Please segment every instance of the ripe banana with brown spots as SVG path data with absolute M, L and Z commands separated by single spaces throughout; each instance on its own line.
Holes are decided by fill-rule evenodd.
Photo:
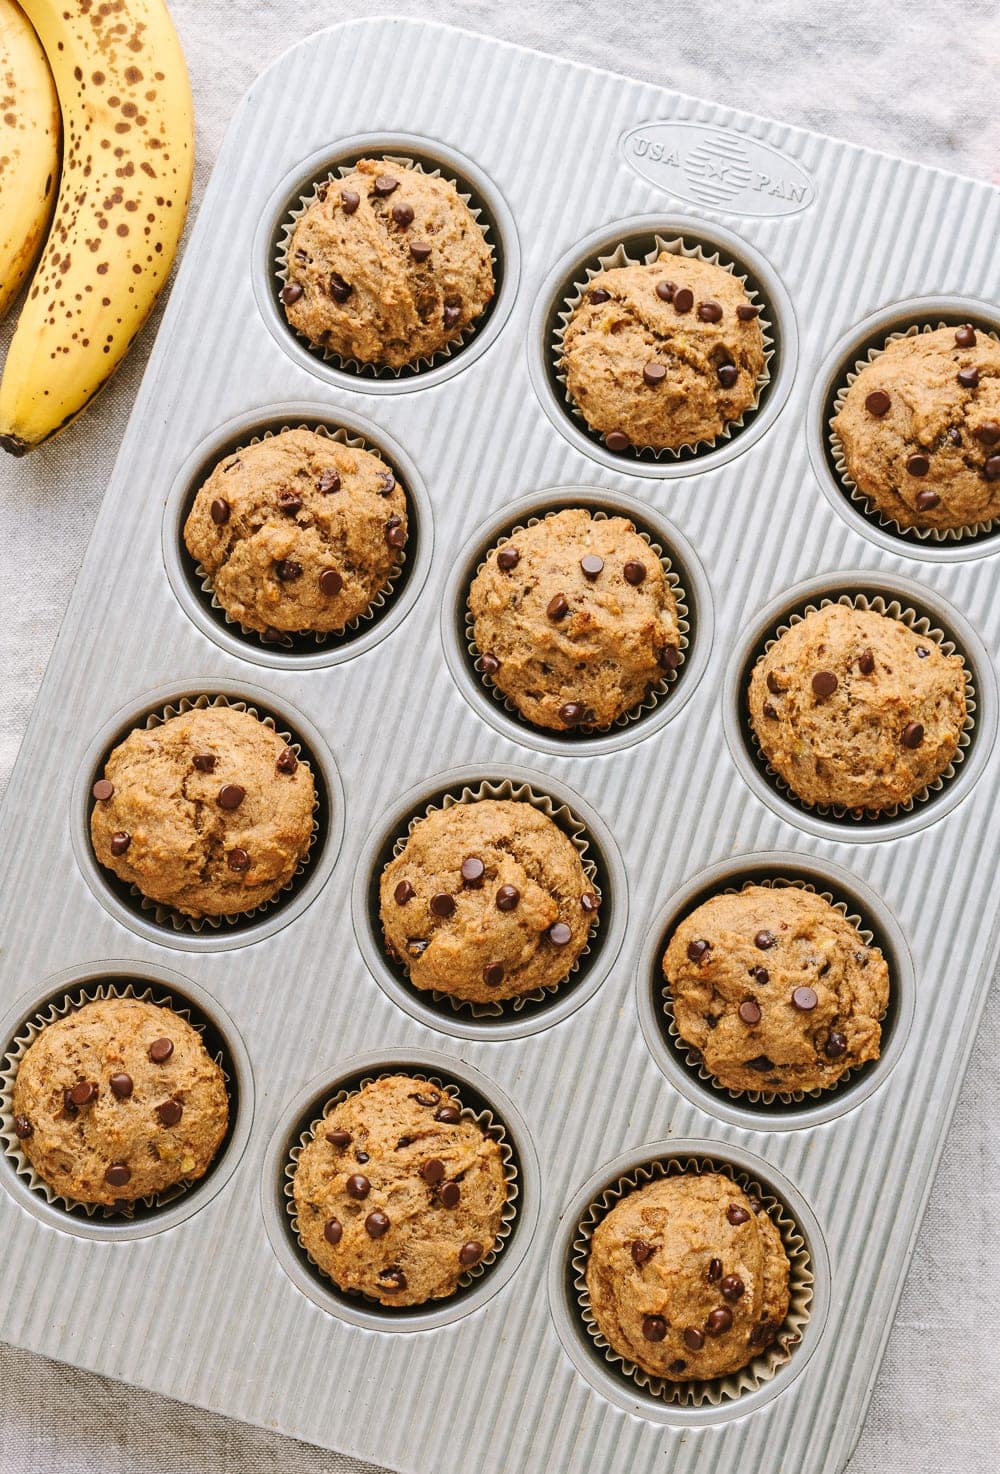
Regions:
M 152 308 L 170 272 L 187 213 L 193 166 L 193 113 L 187 73 L 179 41 L 163 0 L 23 0 L 23 6 L 42 43 L 54 76 L 62 113 L 64 140 L 62 175 L 53 223 L 7 356 L 0 388 L 0 446 L 19 456 L 63 429 L 84 409 L 121 361 Z
M 16 0 L 0 0 L 0 318 L 16 297 L 39 252 L 49 224 L 58 182 L 60 126 L 59 105 L 49 65 L 35 32 Z

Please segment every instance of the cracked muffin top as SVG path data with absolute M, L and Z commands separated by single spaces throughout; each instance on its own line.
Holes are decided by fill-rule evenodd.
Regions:
M 904 528 L 962 528 L 1000 516 L 1000 341 L 968 325 L 922 332 L 893 341 L 859 372 L 833 422 L 851 478 L 882 512 Z
M 308 851 L 314 825 L 315 788 L 310 767 L 271 728 L 248 712 L 224 706 L 190 710 L 151 728 L 136 728 L 109 754 L 102 777 L 94 784 L 91 835 L 97 860 L 152 901 L 194 918 L 247 912 L 271 899 L 291 880 Z
M 183 531 L 188 552 L 207 572 L 216 598 L 231 618 L 276 643 L 289 633 L 341 631 L 353 619 L 364 616 L 398 571 L 408 534 L 407 497 L 392 470 L 376 455 L 362 448 L 353 448 L 306 428 L 284 430 L 236 451 L 219 462 L 198 491 Z
M 664 251 L 654 263 L 611 268 L 594 276 L 564 330 L 562 366 L 570 398 L 592 429 L 602 434 L 610 450 L 629 446 L 672 449 L 716 438 L 730 422 L 737 420 L 757 401 L 757 381 L 766 364 L 758 308 L 749 298 L 740 279 L 724 267 Z
M 391 160 L 363 159 L 347 175 L 322 184 L 294 227 L 288 250 L 286 281 L 280 296 L 290 325 L 313 343 L 346 360 L 398 369 L 433 355 L 458 340 L 481 315 L 495 293 L 491 250 L 473 213 L 450 181 Z

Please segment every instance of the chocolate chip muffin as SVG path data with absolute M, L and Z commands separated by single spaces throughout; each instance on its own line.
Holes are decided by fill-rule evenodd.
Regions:
M 866 944 L 853 922 L 822 897 L 799 888 L 750 885 L 737 894 L 717 894 L 698 907 L 675 929 L 663 958 L 663 972 L 672 996 L 674 1018 L 681 1038 L 697 1052 L 713 1077 L 730 1091 L 807 1092 L 835 1085 L 844 1073 L 879 1057 L 882 1019 L 889 999 L 889 970 L 880 949 Z
M 672 449 L 712 440 L 754 405 L 765 360 L 758 306 L 751 302 L 741 281 L 730 271 L 697 258 L 664 252 L 654 263 L 611 268 L 594 276 L 565 329 L 561 365 L 570 399 L 592 429 L 602 434 L 609 449 L 622 450 L 629 446 Z
M 790 1267 L 776 1223 L 732 1179 L 718 1172 L 685 1173 L 657 1180 L 628 1194 L 599 1222 L 592 1238 L 585 1278 L 595 1322 L 613 1350 L 654 1377 L 673 1382 L 724 1377 L 742 1369 L 777 1338 L 788 1312 Z
M 878 812 L 912 800 L 946 769 L 956 753 L 966 717 L 966 676 L 960 656 L 946 654 L 932 637 L 911 631 L 903 622 L 871 610 L 831 604 L 810 613 L 787 629 L 757 662 L 749 685 L 750 718 L 764 757 L 804 803 Z
M 137 1000 L 114 997 L 90 1002 L 45 1026 L 21 1058 L 13 1088 L 14 1131 L 20 1148 L 38 1175 L 55 1194 L 77 1202 L 106 1205 L 153 1196 L 202 1177 L 215 1157 L 228 1127 L 229 1107 L 223 1072 L 208 1053 L 198 1032 L 170 1008 Z
M 659 559 L 626 517 L 597 518 L 583 508 L 562 510 L 517 533 L 489 555 L 472 582 L 468 600 L 482 670 L 527 720 L 541 727 L 565 731 L 579 726 L 605 728 L 642 702 L 651 688 L 679 664 L 680 637 L 676 601 Z
M 250 714 L 227 705 L 187 711 L 151 728 L 135 728 L 109 755 L 102 778 L 94 784 L 90 834 L 98 861 L 154 902 L 191 917 L 220 916 L 250 911 L 273 898 L 291 879 L 308 852 L 314 825 L 315 788 L 310 767 L 269 727 Z
M 380 884 L 380 912 L 388 952 L 406 967 L 414 986 L 475 1003 L 492 1003 L 558 984 L 568 975 L 587 943 L 600 901 L 571 841 L 553 820 L 526 801 L 479 800 L 435 810 L 413 825 L 403 851 L 384 868 Z
M 858 373 L 832 423 L 851 478 L 880 511 L 904 528 L 941 529 L 968 527 L 1000 516 L 1000 341 L 967 325 L 922 332 L 894 340 Z
M 375 454 L 345 445 L 308 429 L 296 428 L 268 437 L 223 458 L 200 487 L 184 528 L 184 540 L 191 557 L 206 570 L 216 597 L 230 618 L 276 642 L 289 632 L 340 632 L 351 621 L 366 615 L 397 573 L 407 538 L 407 499 L 392 470 Z
M 311 1258 L 342 1290 L 363 1294 L 388 1306 L 410 1306 L 453 1295 L 461 1278 L 496 1248 L 507 1192 L 501 1149 L 453 1095 L 417 1078 L 397 1074 L 374 1081 L 332 1108 L 301 1152 L 294 1172 L 293 1191 L 300 1238 Z
M 346 176 L 324 183 L 295 226 L 288 249 L 287 280 L 280 296 L 290 325 L 313 343 L 345 360 L 397 369 L 429 357 L 459 340 L 481 315 L 495 293 L 491 251 L 476 218 L 451 182 L 390 160 L 363 159 Z

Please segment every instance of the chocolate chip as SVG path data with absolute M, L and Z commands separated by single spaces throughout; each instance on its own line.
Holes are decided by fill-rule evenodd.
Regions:
M 706 1278 L 709 1283 L 713 1283 L 721 1280 L 723 1268 L 722 1261 L 718 1258 L 712 1258 L 706 1273 Z
M 754 943 L 757 948 L 761 950 L 768 950 L 776 944 L 776 938 L 770 931 L 762 929 L 755 934 Z
M 432 1108 L 437 1105 L 440 1099 L 440 1095 L 435 1092 L 425 1094 L 421 1093 L 417 1093 L 412 1097 L 417 1103 L 426 1108 Z
M 496 675 L 501 666 L 501 662 L 492 654 L 486 653 L 480 657 L 479 665 L 483 673 L 491 677 Z
M 134 1087 L 134 1082 L 129 1074 L 122 1072 L 110 1076 L 109 1085 L 112 1094 L 116 1099 L 123 1100 L 131 1097 Z
M 394 473 L 388 470 L 384 470 L 379 473 L 379 485 L 378 489 L 379 495 L 386 496 L 390 494 L 394 489 L 396 485 L 396 479 Z
M 1000 480 L 1000 454 L 988 457 L 984 465 L 984 473 L 987 480 L 992 481 Z
M 693 292 L 687 288 L 682 287 L 674 290 L 672 299 L 672 303 L 677 313 L 681 314 L 685 314 L 691 310 L 694 304 Z
M 917 646 L 915 650 L 916 655 L 921 659 L 925 659 L 929 657 L 931 652 L 929 648 L 924 646 Z
M 344 1149 L 352 1144 L 353 1138 L 351 1134 L 345 1130 L 335 1130 L 327 1133 L 326 1140 L 339 1149 Z
M 617 452 L 621 452 L 629 448 L 630 442 L 627 436 L 623 433 L 619 431 L 611 431 L 604 436 L 605 444 L 610 451 Z
M 93 784 L 92 791 L 94 799 L 100 802 L 105 802 L 110 800 L 114 793 L 114 785 L 110 780 L 104 779 L 100 779 Z
M 754 1070 L 759 1073 L 766 1073 L 774 1068 L 773 1062 L 767 1055 L 761 1055 L 752 1059 L 745 1061 L 746 1067 Z
M 958 328 L 955 332 L 954 336 L 956 345 L 960 347 L 970 347 L 975 346 L 977 340 L 975 330 L 971 324 L 965 324 Z
M 688 1327 L 683 1333 L 683 1340 L 686 1347 L 690 1350 L 697 1351 L 703 1348 L 705 1341 L 705 1337 L 702 1331 L 693 1327 Z
M 496 560 L 499 568 L 505 572 L 510 572 L 517 566 L 520 560 L 520 555 L 517 549 L 512 547 L 505 547 L 498 552 Z
M 974 432 L 975 437 L 984 444 L 991 446 L 1000 441 L 1000 422 L 990 420 L 982 423 Z
M 732 1203 L 727 1207 L 726 1216 L 729 1223 L 734 1226 L 738 1226 L 749 1221 L 751 1216 L 749 1212 L 738 1203 Z
M 285 306 L 292 305 L 302 297 L 303 293 L 303 286 L 297 282 L 292 281 L 285 284 L 282 289 L 280 294 L 281 300 Z
M 25 1140 L 30 1138 L 33 1134 L 33 1127 L 29 1119 L 23 1115 L 18 1115 L 14 1117 L 13 1126 L 15 1136 L 20 1140 Z
M 352 296 L 353 288 L 339 273 L 333 272 L 329 280 L 329 292 L 331 296 L 337 303 L 343 304 Z
M 326 468 L 319 476 L 316 483 L 317 492 L 324 495 L 332 494 L 341 491 L 341 479 L 339 474 L 334 468 Z
M 723 388 L 731 388 L 735 386 L 738 381 L 739 375 L 738 368 L 733 364 L 729 363 L 720 365 L 717 371 L 717 377 L 720 384 Z
M 651 360 L 643 367 L 643 380 L 648 387 L 656 387 L 665 380 L 667 371 L 664 365 Z
M 437 1195 L 440 1202 L 446 1209 L 454 1209 L 459 1203 L 461 1196 L 461 1190 L 457 1182 L 446 1182 L 440 1188 Z
M 344 213 L 350 215 L 356 212 L 360 203 L 360 196 L 358 192 L 349 189 L 341 190 L 341 203 Z
M 124 1187 L 130 1180 L 132 1175 L 129 1167 L 123 1163 L 114 1163 L 109 1166 L 105 1173 L 105 1181 L 110 1185 L 116 1187 Z
M 331 567 L 327 567 L 321 573 L 318 580 L 320 591 L 327 596 L 336 596 L 343 589 L 343 578 L 339 571 Z
M 970 367 L 959 370 L 957 374 L 958 383 L 965 388 L 972 389 L 978 386 L 979 382 L 979 373 L 977 367 Z
M 421 240 L 414 240 L 409 243 L 410 253 L 414 260 L 421 263 L 427 260 L 431 254 L 432 247 L 429 242 Z
M 865 401 L 865 406 L 869 413 L 877 417 L 883 417 L 891 407 L 891 398 L 885 390 L 875 390 L 868 394 Z
M 374 190 L 375 194 L 381 197 L 387 197 L 393 193 L 399 186 L 399 180 L 391 176 L 384 174 L 376 177 L 374 184 Z
M 794 989 L 791 996 L 792 1005 L 798 1010 L 805 1012 L 811 1011 L 817 1006 L 818 998 L 815 990 L 807 986 L 801 986 Z
M 753 320 L 760 315 L 761 309 L 759 306 L 748 304 L 741 304 L 737 306 L 736 313 L 739 320 L 744 322 L 748 322 Z
M 504 968 L 502 963 L 498 962 L 492 962 L 487 964 L 483 969 L 483 979 L 486 986 L 493 987 L 498 987 L 503 983 L 504 977 Z
M 468 1241 L 462 1245 L 459 1251 L 459 1262 L 466 1267 L 470 1267 L 479 1262 L 484 1253 L 483 1245 L 478 1241 Z
M 399 517 L 391 517 L 385 525 L 384 536 L 386 544 L 392 549 L 400 550 L 405 547 L 407 539 L 406 532 Z
M 470 888 L 479 888 L 482 884 L 485 871 L 485 866 L 482 860 L 477 856 L 467 856 L 462 862 L 460 871 L 463 882 Z
M 369 1154 L 363 1150 L 359 1150 L 355 1153 L 356 1161 L 360 1164 L 366 1164 L 370 1159 Z
M 913 454 L 906 460 L 906 471 L 912 476 L 917 477 L 921 477 L 929 473 L 930 463 L 928 457 L 922 454 Z
M 623 575 L 627 583 L 635 587 L 640 586 L 646 576 L 646 567 L 640 560 L 627 560 L 623 568 Z
M 811 684 L 814 694 L 820 697 L 828 697 L 836 691 L 838 684 L 837 676 L 832 672 L 824 670 L 814 673 Z
M 198 771 L 206 773 L 211 773 L 215 768 L 217 759 L 215 754 L 201 753 L 194 755 L 192 760 L 194 768 Z
M 762 709 L 764 716 L 770 719 L 778 719 L 778 714 L 777 710 L 771 702 L 764 702 Z
M 758 1324 L 751 1333 L 750 1338 L 751 1344 L 762 1347 L 774 1341 L 780 1328 L 777 1322 L 769 1319 Z
M 407 1278 L 403 1270 L 397 1267 L 392 1267 L 379 1271 L 379 1277 L 382 1282 L 382 1289 L 387 1292 L 401 1292 L 407 1288 L 408 1284 Z
M 721 1279 L 719 1289 L 725 1299 L 734 1302 L 740 1299 L 746 1290 L 743 1280 L 735 1274 L 730 1274 Z
M 392 217 L 397 226 L 403 229 L 407 228 L 412 222 L 414 218 L 414 212 L 411 206 L 403 201 L 395 205 L 392 210 Z
M 695 963 L 700 962 L 705 956 L 710 949 L 710 944 L 707 940 L 701 939 L 693 940 L 688 944 L 686 951 L 688 959 Z
M 558 717 L 565 727 L 574 727 L 585 719 L 587 712 L 586 707 L 579 703 L 571 702 L 565 704 L 558 709 Z
M 916 497 L 916 507 L 920 510 L 930 510 L 940 504 L 940 498 L 938 494 L 930 490 L 921 490 Z
M 277 562 L 275 566 L 275 574 L 279 581 L 286 582 L 294 581 L 302 575 L 303 569 L 302 565 L 294 560 L 285 559 Z
M 303 502 L 302 497 L 295 491 L 286 489 L 281 491 L 278 496 L 278 510 L 289 514 L 293 514 L 302 508 Z
M 415 889 L 409 880 L 404 879 L 398 882 L 394 890 L 394 898 L 397 904 L 401 906 L 406 905 L 409 901 L 416 894 Z
M 708 300 L 699 304 L 697 310 L 697 315 L 700 320 L 707 322 L 720 322 L 723 316 L 723 310 L 721 304 L 712 300 Z
M 642 1333 L 645 1339 L 651 1342 L 659 1342 L 665 1339 L 668 1328 L 668 1324 L 664 1317 L 657 1315 L 648 1315 L 643 1318 L 642 1325 Z
M 349 1196 L 357 1200 L 363 1200 L 368 1196 L 371 1186 L 369 1180 L 362 1174 L 353 1174 L 347 1178 L 345 1185 L 346 1190 Z
M 69 1098 L 74 1106 L 79 1107 L 90 1103 L 98 1096 L 98 1088 L 95 1082 L 89 1081 L 82 1081 L 75 1084 L 69 1091 Z
M 78 1115 L 77 1108 L 73 1103 L 70 1097 L 70 1091 L 68 1088 L 63 1090 L 63 1105 L 64 1109 L 68 1115 L 73 1116 Z
M 725 1333 L 733 1326 L 733 1312 L 727 1307 L 718 1307 L 709 1314 L 705 1323 L 708 1334 L 715 1336 Z
M 365 1220 L 365 1229 L 368 1235 L 373 1239 L 381 1238 L 390 1230 L 390 1221 L 387 1215 L 380 1210 L 375 1210 L 368 1214 Z
M 445 1174 L 445 1165 L 439 1158 L 430 1158 L 421 1164 L 418 1170 L 421 1177 L 426 1183 L 433 1185 L 442 1181 Z
M 633 1261 L 638 1267 L 651 1260 L 655 1252 L 655 1248 L 643 1239 L 637 1239 L 631 1242 L 630 1248 Z
M 157 1106 L 157 1114 L 162 1124 L 166 1127 L 175 1126 L 180 1121 L 183 1114 L 183 1106 L 179 1101 L 171 1099 Z
M 546 609 L 547 617 L 554 622 L 561 620 L 568 615 L 570 606 L 564 594 L 558 593 L 551 598 Z
M 781 694 L 783 689 L 778 680 L 774 672 L 768 672 L 766 679 L 767 688 L 772 694 L 777 695 Z
M 250 854 L 242 847 L 235 847 L 227 853 L 227 866 L 236 873 L 243 873 L 249 870 L 251 863 Z
M 332 1217 L 326 1221 L 324 1228 L 324 1237 L 330 1245 L 335 1246 L 340 1242 L 343 1236 L 343 1226 L 336 1217 Z
M 456 1124 L 460 1122 L 461 1118 L 461 1113 L 458 1107 L 451 1105 L 446 1105 L 437 1110 L 434 1117 L 435 1121 L 446 1124 Z
M 739 1005 L 738 1013 L 741 1020 L 746 1024 L 750 1026 L 754 1026 L 760 1022 L 761 1016 L 761 1011 L 759 1005 L 753 1000 L 745 1000 Z
M 151 1061 L 158 1064 L 165 1063 L 172 1055 L 174 1051 L 174 1045 L 171 1039 L 164 1037 L 153 1040 L 148 1049 L 148 1056 Z
M 901 734 L 901 741 L 904 747 L 911 749 L 915 749 L 921 745 L 924 737 L 924 729 L 922 724 L 910 722 L 906 725 Z
M 669 1364 L 668 1371 L 676 1375 L 682 1373 L 686 1368 L 687 1364 L 685 1360 L 681 1359 L 677 1359 Z
M 498 888 L 495 899 L 496 908 L 502 912 L 509 912 L 516 909 L 520 900 L 520 892 L 517 887 L 506 884 Z
M 569 944 L 572 939 L 572 934 L 571 929 L 566 923 L 559 921 L 550 926 L 547 934 L 552 944 L 561 947 Z
M 610 292 L 602 288 L 593 288 L 587 294 L 588 299 L 591 304 L 599 305 L 610 300 L 611 296 Z
M 126 853 L 131 843 L 131 836 L 128 832 L 120 831 L 112 835 L 109 846 L 112 855 L 116 856 L 120 856 Z
M 668 302 L 672 302 L 676 288 L 676 284 L 670 281 L 661 281 L 656 284 L 655 290 L 658 297 L 662 300 Z
M 588 581 L 595 581 L 602 571 L 604 566 L 604 560 L 598 554 L 589 554 L 580 559 L 581 570 Z
M 875 665 L 875 659 L 872 650 L 869 648 L 862 652 L 858 659 L 858 665 L 859 669 L 862 674 L 870 674 L 874 671 Z
M 956 427 L 952 426 L 947 429 L 947 437 L 950 443 L 955 446 L 962 446 L 962 438 L 960 432 Z
M 450 305 L 446 304 L 443 309 L 443 322 L 446 329 L 449 329 L 457 325 L 461 316 L 461 307 L 457 305 Z
M 292 747 L 286 746 L 279 755 L 276 761 L 276 767 L 279 772 L 288 775 L 292 774 L 297 770 L 298 760 L 296 753 Z
M 446 919 L 452 916 L 456 908 L 455 900 L 450 894 L 443 892 L 432 894 L 429 905 L 431 913 L 441 919 Z
M 218 796 L 219 807 L 227 811 L 233 811 L 239 808 L 245 797 L 245 791 L 242 786 L 235 784 L 224 784 L 220 790 Z
M 584 911 L 588 913 L 596 913 L 600 907 L 600 898 L 596 893 L 590 892 L 586 892 L 581 897 L 581 905 Z
M 759 985 L 763 986 L 768 984 L 770 980 L 769 972 L 764 966 L 758 966 L 751 970 L 751 973 Z
M 675 671 L 679 666 L 681 662 L 680 650 L 674 646 L 667 646 L 661 652 L 659 656 L 659 662 L 661 666 L 669 672 Z
M 847 1040 L 843 1033 L 836 1031 L 831 1031 L 824 1046 L 827 1056 L 832 1059 L 839 1058 L 847 1052 Z
M 222 526 L 229 522 L 231 512 L 231 508 L 229 503 L 223 498 L 216 498 L 211 502 L 210 509 L 210 513 L 213 523 L 218 526 Z

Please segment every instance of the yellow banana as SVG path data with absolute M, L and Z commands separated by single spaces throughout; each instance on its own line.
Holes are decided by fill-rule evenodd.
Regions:
M 9 350 L 0 388 L 0 446 L 18 456 L 44 441 L 75 419 L 110 376 L 146 319 L 169 273 L 186 217 L 193 166 L 193 120 L 190 90 L 181 46 L 163 0 L 24 0 L 24 8 L 42 43 L 53 72 L 61 106 L 65 141 L 62 176 L 53 224 Z
M 58 183 L 60 123 L 58 99 L 49 66 L 35 32 L 15 0 L 0 0 L 0 318 L 15 298 L 35 260 L 47 230 Z

